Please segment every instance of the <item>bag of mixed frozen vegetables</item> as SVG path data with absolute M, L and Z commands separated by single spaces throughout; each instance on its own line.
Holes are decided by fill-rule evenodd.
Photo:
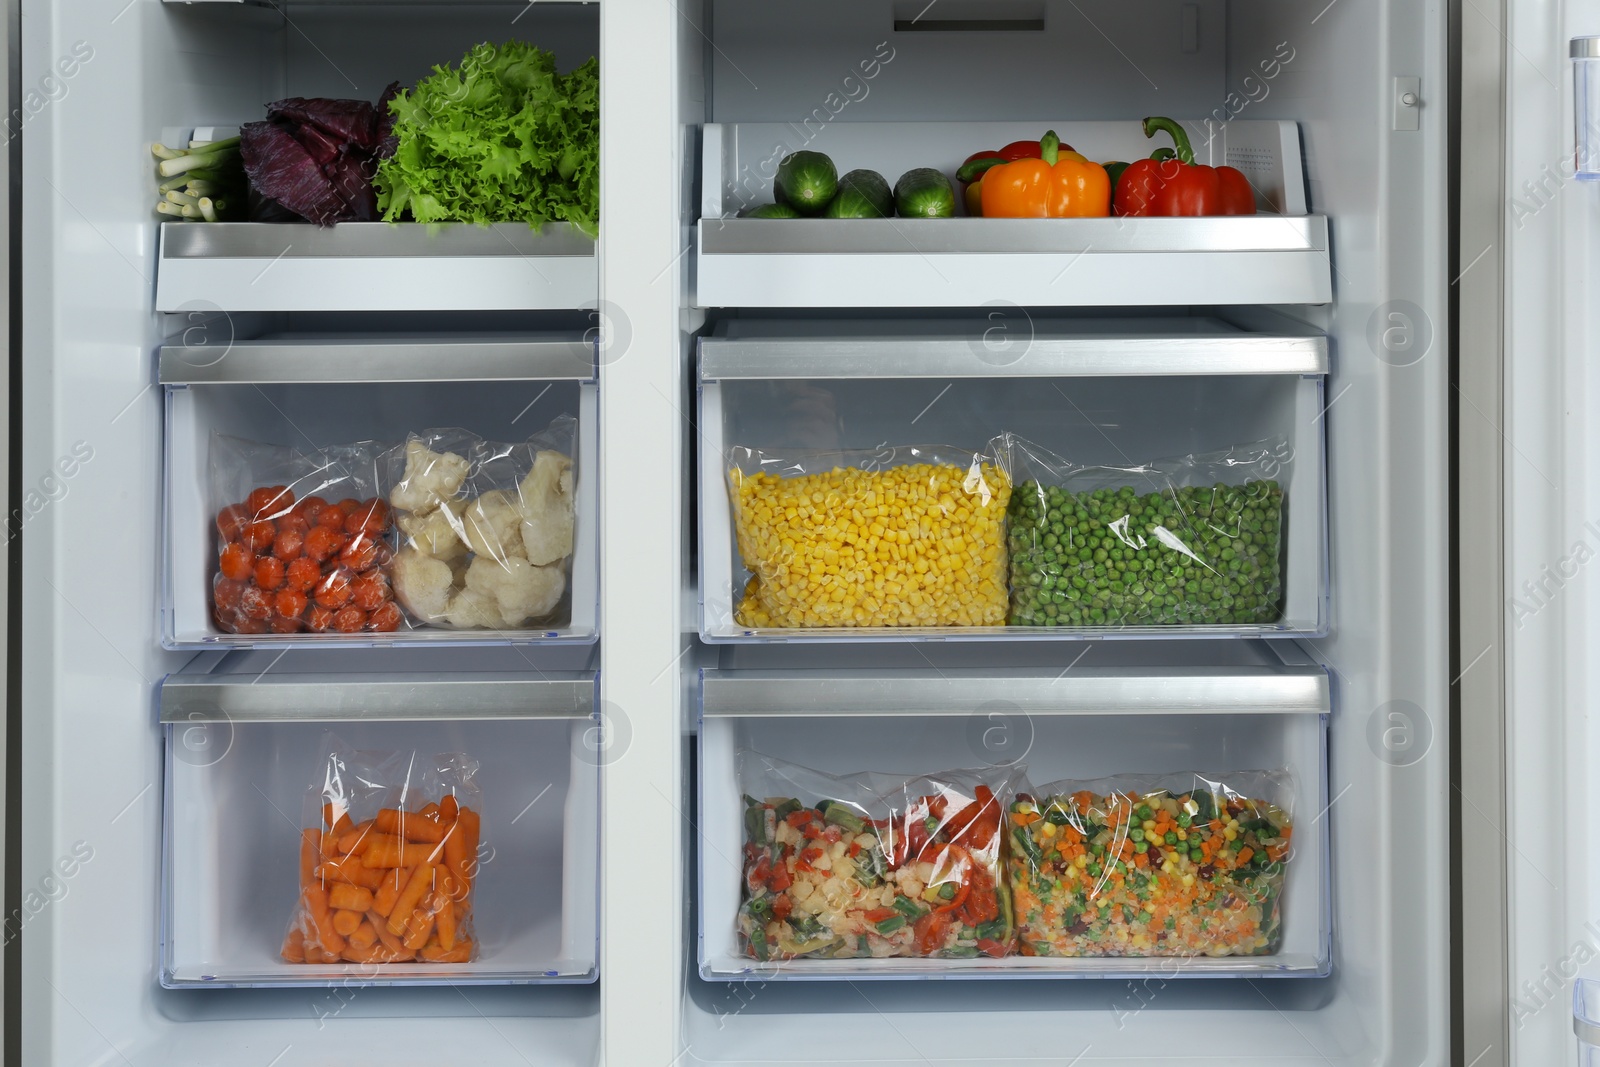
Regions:
M 1275 622 L 1282 613 L 1282 553 L 1289 446 L 1280 439 L 1129 468 L 1076 466 L 1032 443 L 1008 434 L 1002 450 L 1018 484 L 1010 502 L 1010 624 L 1025 626 L 1134 626 L 1256 624 Z
M 379 494 L 381 446 L 368 442 L 331 446 L 311 454 L 213 433 L 210 450 L 211 499 L 217 537 L 218 565 L 213 582 L 213 614 L 221 631 L 240 634 L 389 631 L 400 629 L 404 619 L 391 591 L 388 570 L 393 554 L 393 533 L 389 507 Z
M 1013 798 L 1008 811 L 1008 864 L 1021 954 L 1041 956 L 1216 956 L 1273 954 L 1280 947 L 1285 866 L 1290 852 L 1292 782 L 1287 772 L 1240 772 L 1216 778 L 1196 774 L 1058 782 Z
M 299 897 L 280 952 L 285 962 L 316 964 L 466 963 L 476 956 L 472 925 L 473 883 L 478 873 L 481 797 L 475 778 L 478 763 L 462 753 L 356 752 L 329 734 L 305 802 L 299 864 Z
M 489 442 L 460 429 L 433 430 L 414 435 L 388 458 L 394 484 L 389 497 L 403 542 L 392 566 L 399 603 L 420 623 L 447 628 L 512 630 L 553 619 L 564 602 L 574 541 L 577 468 L 574 464 L 576 419 L 562 415 L 528 441 L 514 444 Z
M 991 456 L 944 447 L 903 447 L 872 451 L 821 452 L 783 458 L 739 446 L 729 452 L 729 487 L 737 544 L 745 566 L 752 574 L 735 615 L 739 625 L 757 628 L 998 626 L 1004 624 L 1007 604 L 1004 523 L 1011 492 L 1011 477 Z
M 877 773 L 832 776 L 751 752 L 741 756 L 740 781 L 746 795 L 742 903 L 738 917 L 741 944 L 756 960 L 912 957 L 957 958 L 1005 956 L 1012 945 L 1013 919 L 1002 863 L 1002 806 L 1021 776 L 1019 768 L 951 772 L 913 778 Z

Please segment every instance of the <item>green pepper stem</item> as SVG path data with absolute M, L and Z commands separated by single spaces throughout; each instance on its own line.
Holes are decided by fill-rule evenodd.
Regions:
M 1161 117 L 1148 117 L 1143 120 L 1143 129 L 1146 137 L 1154 137 L 1157 132 L 1166 132 L 1171 136 L 1175 144 L 1177 157 L 1182 164 L 1189 165 L 1194 164 L 1194 155 L 1188 135 L 1177 122 L 1169 118 Z
M 1155 161 L 1163 161 L 1175 158 L 1177 154 L 1172 148 L 1166 147 L 1162 147 L 1155 150 L 1149 158 Z
M 1040 139 L 1041 158 L 1047 166 L 1053 167 L 1057 163 L 1060 144 L 1059 136 L 1051 129 Z

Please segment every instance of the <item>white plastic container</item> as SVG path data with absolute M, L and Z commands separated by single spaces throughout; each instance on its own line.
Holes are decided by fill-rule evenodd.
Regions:
M 912 640 L 930 638 L 992 640 L 1323 635 L 1329 624 L 1324 451 L 1328 354 L 1325 337 L 1302 332 L 1250 333 L 1219 319 L 1153 318 L 1133 320 L 1035 319 L 1012 307 L 984 318 L 860 321 L 731 320 L 701 341 L 699 443 L 701 635 L 708 642 Z M 736 625 L 734 611 L 748 577 L 735 542 L 724 457 L 733 446 L 750 446 L 781 457 L 802 451 L 938 444 L 978 452 L 1001 431 L 1013 431 L 1077 463 L 1125 467 L 1276 438 L 1287 444 L 1291 456 L 1278 476 L 1285 484 L 1284 613 L 1277 623 L 1204 626 L 750 629 Z
M 1230 667 L 1026 669 L 854 670 L 707 670 L 702 673 L 699 779 L 699 972 L 711 981 L 826 981 L 909 978 L 1042 978 L 1323 977 L 1332 971 L 1332 942 L 1326 732 L 1332 702 L 1328 674 L 1320 668 L 1276 665 Z M 1112 775 L 1288 769 L 1294 781 L 1295 850 L 1286 868 L 1283 947 L 1275 955 L 1251 957 L 1050 958 L 1013 956 L 997 960 L 858 959 L 757 962 L 740 952 L 735 921 L 740 899 L 744 809 L 737 772 L 739 753 L 752 750 L 833 774 L 875 770 L 911 775 L 1021 761 L 1038 786 L 1065 778 L 1093 779 Z
M 167 987 L 586 983 L 597 977 L 598 759 L 585 737 L 594 727 L 596 679 L 592 672 L 322 675 L 253 672 L 173 675 L 162 683 L 159 700 L 165 747 L 160 981 Z M 479 958 L 467 964 L 311 965 L 285 963 L 277 954 L 296 903 L 299 836 L 305 795 L 317 781 L 328 733 L 356 749 L 465 753 L 479 762 L 484 842 L 473 907 Z

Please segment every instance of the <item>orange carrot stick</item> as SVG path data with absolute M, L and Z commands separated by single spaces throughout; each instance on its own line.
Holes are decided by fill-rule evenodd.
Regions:
M 370 890 L 378 889 L 384 877 L 384 869 L 370 868 L 365 867 L 358 858 L 347 858 L 341 861 L 322 864 L 315 869 L 314 876 L 326 882 L 342 882 L 363 887 Z
M 473 942 L 469 940 L 459 940 L 452 949 L 445 949 L 442 945 L 425 947 L 419 951 L 418 957 L 428 962 L 439 963 L 464 963 L 470 961 L 473 948 Z
M 382 876 L 383 880 L 376 892 L 372 910 L 385 917 L 389 916 L 404 887 L 409 884 L 413 871 L 404 868 L 384 869 Z
M 337 852 L 345 854 L 359 851 L 368 836 L 372 833 L 373 827 L 372 819 L 346 829 L 340 836 L 336 845 Z
M 406 887 L 401 892 L 389 914 L 387 924 L 389 931 L 397 936 L 402 936 L 412 912 L 427 891 L 432 888 L 434 866 L 424 862 L 416 867 Z
M 447 824 L 455 821 L 459 814 L 459 803 L 453 794 L 446 794 L 439 803 L 440 821 Z
M 374 911 L 368 913 L 368 921 L 372 924 L 376 936 L 384 947 L 391 952 L 398 953 L 404 951 L 402 941 L 392 933 L 388 932 L 386 918 Z
M 413 842 L 437 843 L 443 838 L 444 828 L 438 823 L 420 813 L 408 813 L 390 808 L 379 810 L 374 820 L 374 826 L 381 833 L 396 835 Z
M 374 903 L 372 892 L 366 888 L 343 882 L 336 882 L 328 890 L 329 907 L 363 913 L 371 909 Z
M 364 912 L 342 909 L 334 909 L 332 925 L 336 933 L 347 938 L 357 930 L 364 919 Z
M 408 925 L 406 935 L 403 940 L 405 947 L 414 950 L 423 948 L 428 942 L 432 935 L 435 922 L 434 917 L 420 910 L 413 913 L 413 919 Z
M 423 843 L 399 845 L 389 844 L 394 838 L 388 838 L 382 842 L 368 846 L 362 857 L 363 865 L 373 868 L 394 867 L 410 867 L 422 865 L 431 865 L 440 862 L 444 845 Z
M 337 955 L 345 946 L 344 939 L 333 926 L 333 918 L 329 907 L 327 891 L 317 884 L 313 884 L 303 889 L 303 898 L 306 909 L 314 924 L 317 942 L 324 951 Z
M 431 802 L 420 809 L 418 813 L 424 818 L 437 823 L 439 818 L 440 808 L 439 804 Z
M 462 845 L 465 855 L 462 865 L 456 872 L 463 882 L 464 895 L 470 895 L 472 881 L 477 871 L 478 863 L 477 855 L 480 842 L 481 820 L 477 811 L 463 806 L 458 819 L 458 825 L 463 836 Z
M 378 934 L 372 922 L 363 915 L 358 925 L 348 936 L 350 945 L 356 948 L 363 949 L 371 948 L 378 940 Z
M 454 948 L 457 934 L 455 906 L 444 893 L 436 893 L 435 897 L 440 906 L 436 908 L 436 923 L 439 947 L 447 951 Z
M 302 833 L 302 840 L 300 858 L 300 885 L 302 889 L 310 885 L 316 876 L 315 873 L 319 860 L 320 831 L 313 829 L 304 829 Z
M 293 963 L 305 963 L 304 932 L 300 927 L 296 926 L 290 930 L 284 942 L 281 952 L 282 957 L 285 961 Z

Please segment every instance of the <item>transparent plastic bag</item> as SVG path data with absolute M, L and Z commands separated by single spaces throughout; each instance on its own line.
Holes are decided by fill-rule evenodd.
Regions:
M 1280 439 L 1130 468 L 1076 466 L 1030 442 L 1008 434 L 1002 450 L 1017 482 L 1009 513 L 1011 626 L 1130 626 L 1266 624 L 1282 617 L 1282 562 L 1289 446 Z
M 1214 956 L 1274 954 L 1282 941 L 1282 894 L 1292 832 L 1292 780 L 1287 771 L 1118 777 L 1091 781 L 1061 781 L 1015 797 L 1009 806 L 1008 870 L 1017 919 L 1019 953 L 1042 956 Z
M 779 457 L 738 446 L 729 451 L 729 490 L 737 543 L 745 566 L 752 574 L 736 613 L 737 624 L 754 628 L 998 626 L 1004 624 L 1007 609 L 1004 522 L 1011 491 L 1010 475 L 989 455 L 944 447 L 883 447 L 875 451 L 821 452 Z
M 403 542 L 392 569 L 397 596 L 412 618 L 425 625 L 457 629 L 515 630 L 556 616 L 566 601 L 575 530 L 576 419 L 563 415 L 529 440 L 515 444 L 490 442 L 460 429 L 431 430 L 416 434 L 387 458 L 393 487 L 389 495 Z
M 473 890 L 481 832 L 481 796 L 475 777 L 479 763 L 462 753 L 376 752 L 351 750 L 330 733 L 317 774 L 323 781 L 307 791 L 301 837 L 298 902 L 288 925 L 281 954 L 286 962 L 319 964 L 464 963 L 476 958 L 472 919 Z
M 745 793 L 743 895 L 738 917 L 741 945 L 756 960 L 914 957 L 937 958 L 1001 957 L 1010 951 L 1015 927 L 1002 862 L 1002 808 L 1021 777 L 1021 768 L 945 772 L 913 778 L 870 772 L 836 777 L 749 751 L 740 755 L 740 784 Z
M 405 621 L 391 591 L 388 568 L 394 554 L 391 511 L 380 495 L 379 459 L 383 447 L 371 442 L 330 446 L 310 455 L 288 447 L 257 443 L 213 432 L 210 449 L 211 498 L 217 535 L 217 570 L 213 579 L 213 616 L 223 632 L 246 634 L 316 632 L 397 631 Z

